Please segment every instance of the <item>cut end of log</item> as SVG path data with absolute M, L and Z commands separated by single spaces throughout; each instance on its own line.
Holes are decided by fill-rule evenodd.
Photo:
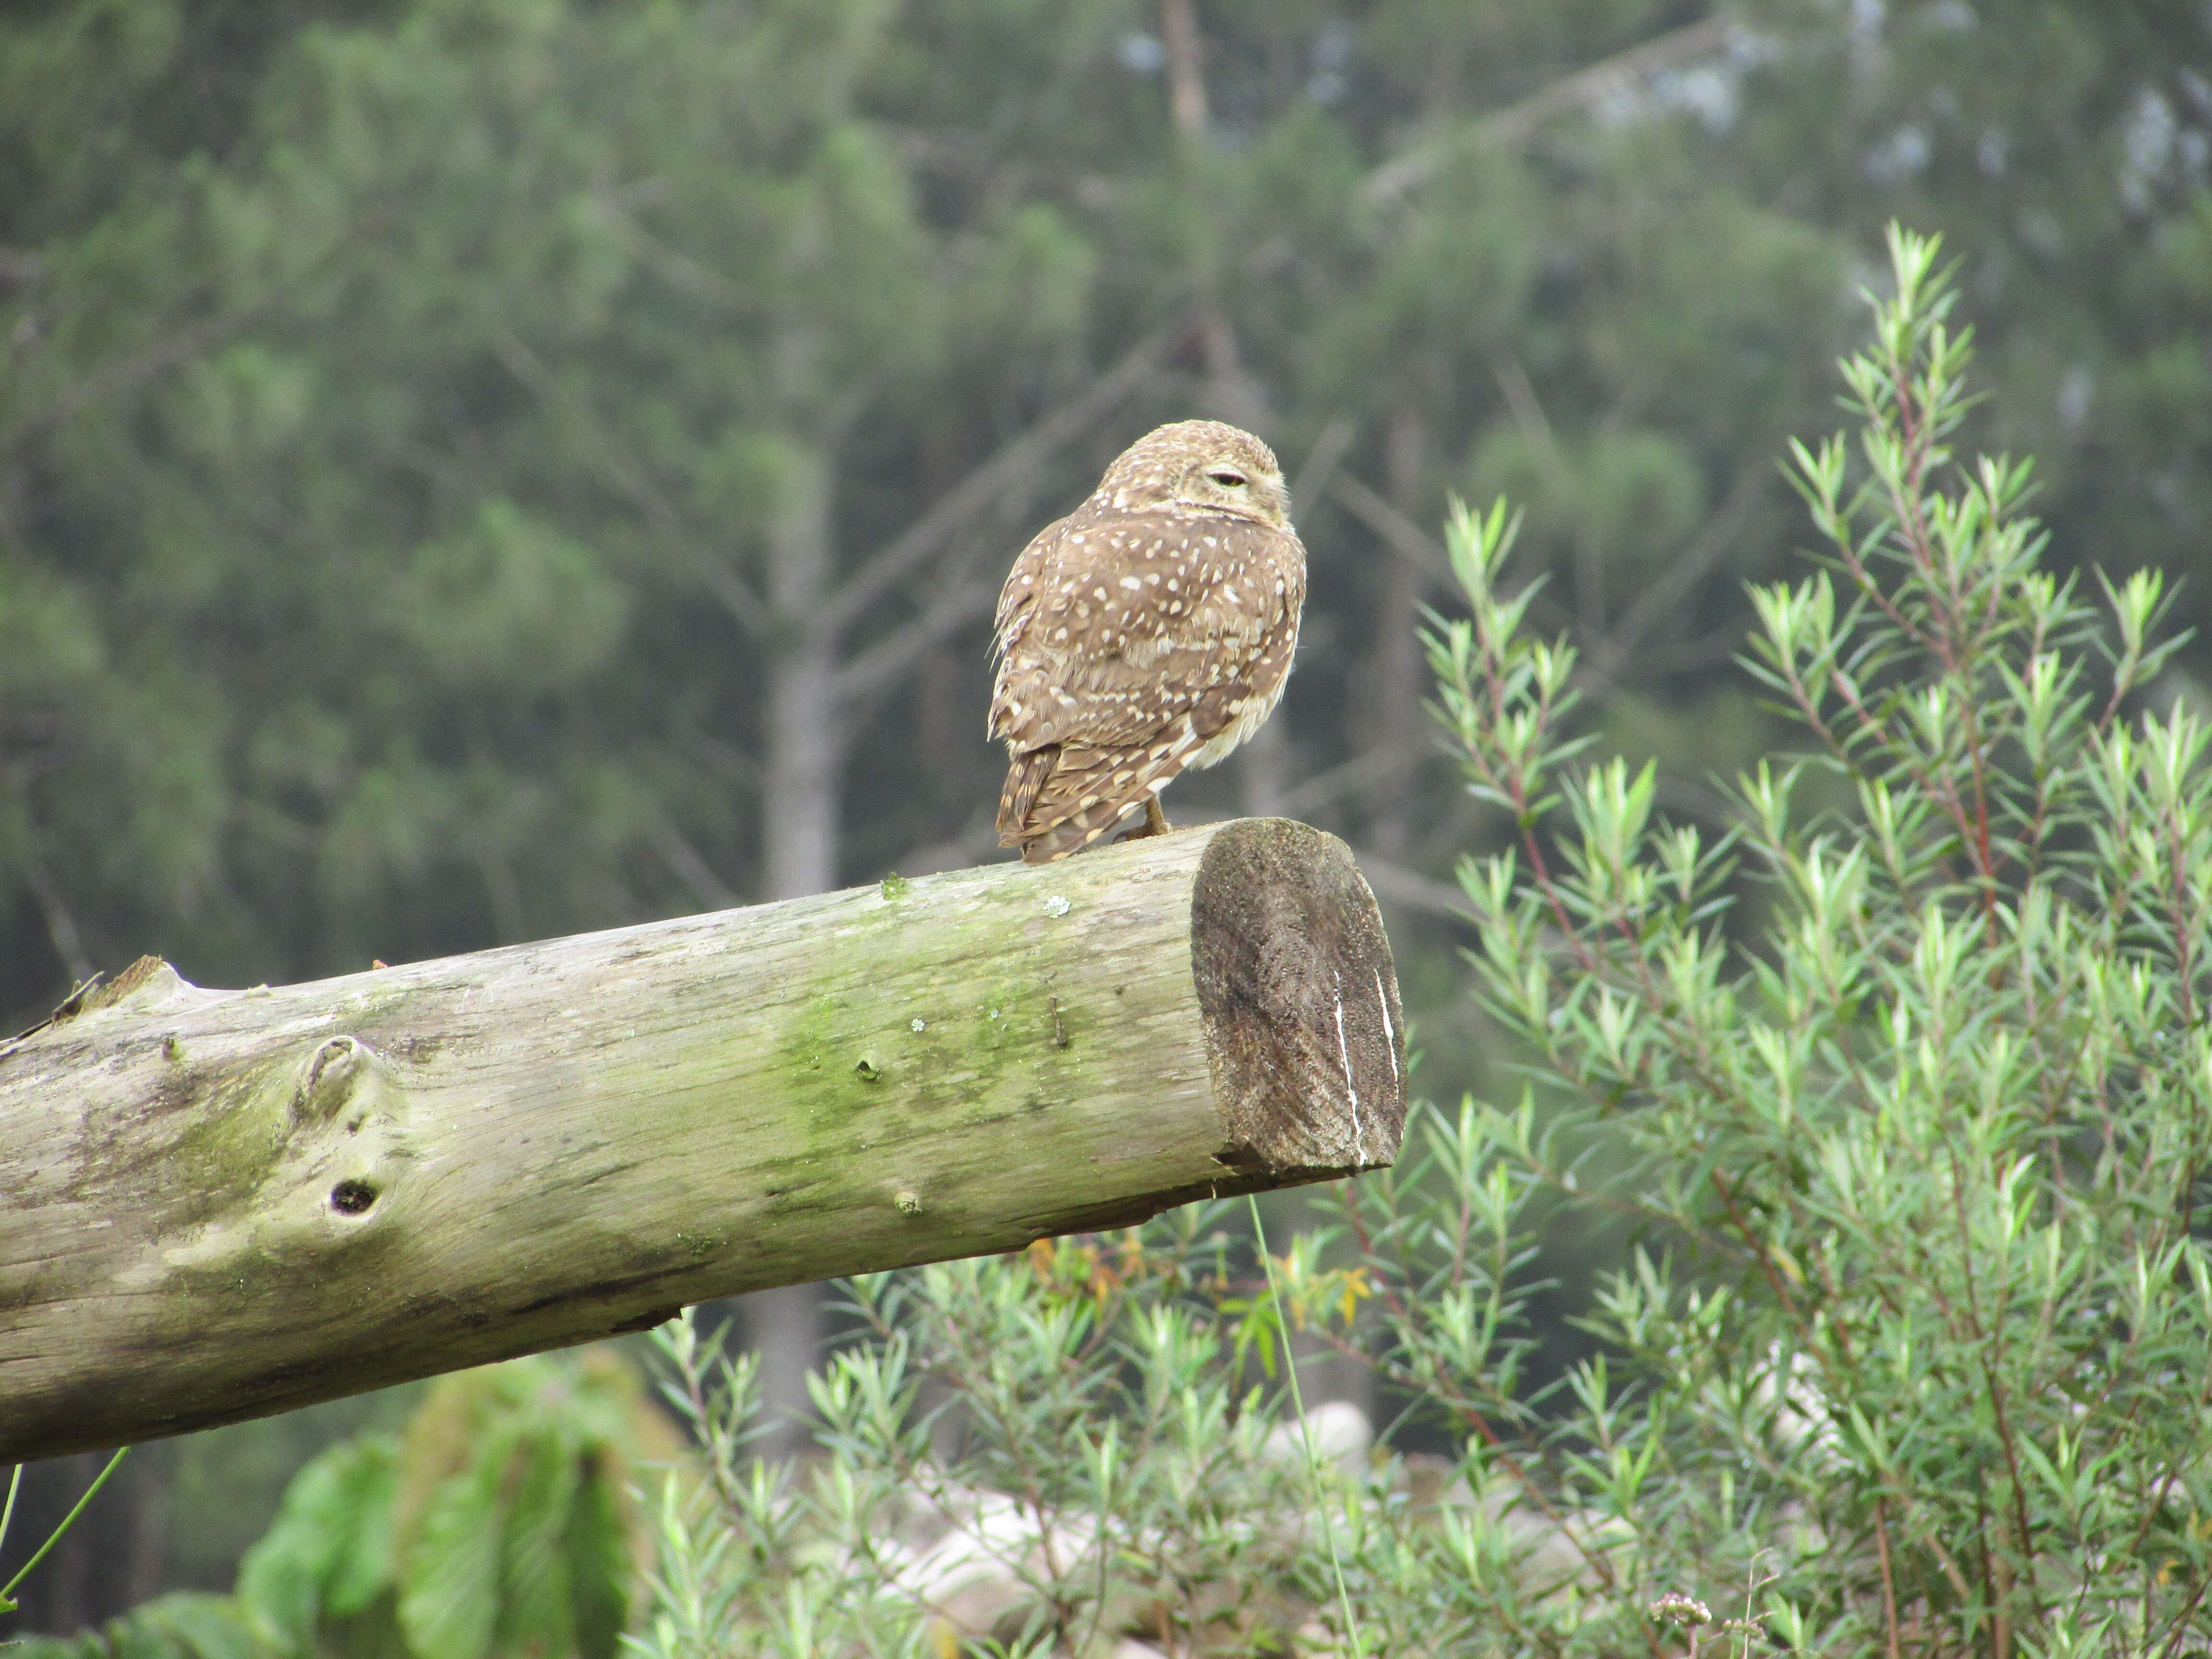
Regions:
M 1346 844 L 1331 835 L 1286 819 L 1234 822 L 1213 835 L 1199 865 L 1191 910 L 1192 963 L 1218 1103 L 1234 1142 L 1227 1160 L 1241 1170 L 1280 1176 L 1354 1171 L 1394 1163 L 1406 1119 L 1404 1027 L 1393 963 L 1376 903 Z

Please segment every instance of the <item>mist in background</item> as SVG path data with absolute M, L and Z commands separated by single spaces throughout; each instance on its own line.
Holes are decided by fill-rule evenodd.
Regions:
M 1533 617 L 1578 644 L 1597 752 L 1661 757 L 1668 811 L 1724 826 L 1723 780 L 1777 735 L 1732 659 L 1749 623 L 1743 584 L 1775 577 L 1811 538 L 1775 463 L 1787 439 L 1835 428 L 1833 360 L 1856 339 L 1887 219 L 1945 234 L 1990 392 L 1972 442 L 2039 457 L 2039 511 L 2069 560 L 2181 575 L 2183 623 L 2212 607 L 2212 14 L 2202 4 L 2006 0 L 48 0 L 0 20 L 0 1031 L 30 1024 L 84 978 L 151 951 L 206 985 L 289 981 L 991 860 L 1001 754 L 983 740 L 989 607 L 1014 553 L 1152 424 L 1203 414 L 1256 429 L 1283 458 L 1313 572 L 1302 651 L 1281 712 L 1231 764 L 1175 787 L 1175 817 L 1285 812 L 1345 836 L 1384 902 L 1431 1096 L 1498 1085 L 1464 983 L 1452 866 L 1503 832 L 1431 751 L 1417 626 L 1447 590 L 1439 526 L 1451 494 L 1525 507 L 1519 574 L 1547 578 Z M 176 1586 L 223 1589 L 294 1468 L 331 1437 L 404 1410 L 381 1395 L 142 1449 L 27 1588 L 23 1628 L 70 1631 Z M 804 1291 L 750 1299 L 742 1326 L 773 1352 L 805 1353 L 825 1330 L 821 1298 Z M 82 1458 L 33 1468 L 8 1553 L 18 1561 L 98 1468 Z M 1563 1309 L 1614 1240 L 1556 1243 Z M 2182 652 L 2158 694 L 2203 701 L 2212 654 Z

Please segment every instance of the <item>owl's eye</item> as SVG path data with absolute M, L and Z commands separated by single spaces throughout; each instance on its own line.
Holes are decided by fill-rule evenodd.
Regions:
M 1248 481 L 1244 474 L 1233 469 L 1222 468 L 1209 471 L 1208 476 L 1212 481 L 1225 488 L 1243 487 Z

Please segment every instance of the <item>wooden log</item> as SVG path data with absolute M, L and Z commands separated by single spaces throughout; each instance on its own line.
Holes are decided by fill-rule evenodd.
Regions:
M 1390 1163 L 1404 1122 L 1402 1027 L 1392 964 L 1373 900 L 1341 842 L 1285 820 L 1244 820 L 1102 849 L 1051 866 L 998 866 L 273 988 L 202 990 L 150 957 L 0 1051 L 0 1461 L 48 1456 L 172 1434 L 653 1324 L 683 1305 L 740 1291 L 1018 1247 L 1038 1237 L 1128 1224 L 1194 1198 L 1312 1181 Z

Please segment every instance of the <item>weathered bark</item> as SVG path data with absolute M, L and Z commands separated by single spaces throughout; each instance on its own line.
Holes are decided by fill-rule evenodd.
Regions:
M 182 1431 L 646 1325 L 690 1303 L 755 1289 L 1019 1246 L 1039 1236 L 1129 1223 L 1194 1197 L 1285 1185 L 1391 1162 L 1403 1123 L 1401 1024 L 1389 957 L 1371 896 L 1340 842 L 1285 820 L 1246 820 L 1104 849 L 1038 869 L 1009 864 L 271 989 L 200 990 L 149 958 L 47 1026 L 0 1048 L 0 1459 L 45 1456 Z

